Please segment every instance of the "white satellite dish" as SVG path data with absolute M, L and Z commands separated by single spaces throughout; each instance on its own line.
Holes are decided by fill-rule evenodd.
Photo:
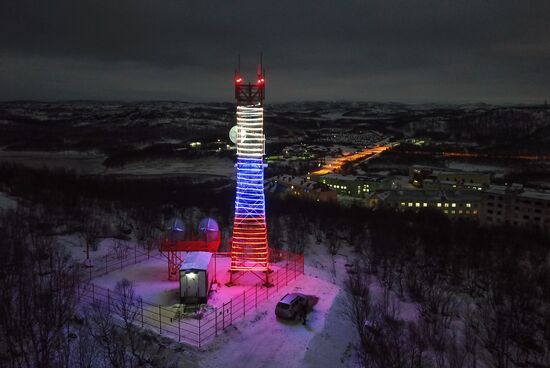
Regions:
M 237 142 L 238 128 L 237 126 L 234 126 L 230 129 L 229 133 L 229 137 L 232 143 L 236 144 Z

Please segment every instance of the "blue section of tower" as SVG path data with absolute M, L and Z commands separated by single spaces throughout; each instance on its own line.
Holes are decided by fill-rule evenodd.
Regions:
M 237 157 L 237 183 L 235 217 L 242 218 L 265 218 L 264 182 L 264 166 L 262 157 Z

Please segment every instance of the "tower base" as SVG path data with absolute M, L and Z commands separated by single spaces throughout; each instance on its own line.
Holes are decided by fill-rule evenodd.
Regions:
M 230 281 L 224 284 L 229 287 L 237 285 L 236 281 L 241 277 L 247 273 L 251 273 L 263 281 L 262 286 L 266 287 L 270 287 L 275 286 L 271 282 L 270 275 L 274 271 L 268 268 L 266 271 L 252 271 L 254 270 L 243 271 L 229 270 L 230 276 Z

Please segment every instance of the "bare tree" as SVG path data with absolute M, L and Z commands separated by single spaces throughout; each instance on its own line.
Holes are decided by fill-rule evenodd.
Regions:
M 87 311 L 86 318 L 89 322 L 89 330 L 95 341 L 102 351 L 106 361 L 112 368 L 125 368 L 131 366 L 131 356 L 129 356 L 124 335 L 117 326 L 114 316 L 110 313 L 106 306 L 100 302 L 95 302 Z
M 33 235 L 35 245 L 40 245 L 36 249 L 22 238 L 17 236 L 18 231 L 0 231 L 4 245 L 1 250 L 0 305 L 0 341 L 7 355 L 9 364 L 21 367 L 52 367 L 63 366 L 63 354 L 58 353 L 65 347 L 67 336 L 67 328 L 73 318 L 77 296 L 78 279 L 67 255 L 60 250 L 49 246 L 50 240 L 38 240 L 39 236 Z M 18 221 L 7 221 L 8 226 L 22 227 L 25 222 L 23 217 Z
M 140 300 L 136 297 L 132 282 L 124 278 L 116 284 L 115 291 L 114 311 L 122 320 L 122 327 L 128 341 L 131 354 L 137 361 L 139 365 L 145 364 L 147 360 L 146 357 L 147 346 L 141 335 L 136 323 L 138 318 L 143 312 L 140 307 Z
M 128 256 L 128 252 L 129 248 L 126 242 L 119 239 L 114 239 L 112 246 L 113 247 L 113 251 L 117 259 L 121 259 L 122 260 L 127 258 Z
M 100 233 L 100 224 L 97 218 L 95 210 L 91 209 L 88 213 L 86 219 L 82 222 L 82 226 L 80 232 L 80 236 L 86 248 L 86 256 L 85 265 L 91 266 L 90 249 L 96 251 L 98 244 L 98 240 Z

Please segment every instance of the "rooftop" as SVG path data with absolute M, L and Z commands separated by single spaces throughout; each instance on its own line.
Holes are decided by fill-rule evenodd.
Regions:
M 513 195 L 524 198 L 543 200 L 550 200 L 550 192 L 543 190 L 538 190 L 531 188 L 526 188 L 519 184 L 515 183 L 507 186 L 499 185 L 491 185 L 486 191 L 486 193 L 501 195 Z
M 204 252 L 198 251 L 200 252 L 191 252 L 187 253 L 184 262 L 180 265 L 180 270 L 207 270 L 213 253 L 208 252 Z

